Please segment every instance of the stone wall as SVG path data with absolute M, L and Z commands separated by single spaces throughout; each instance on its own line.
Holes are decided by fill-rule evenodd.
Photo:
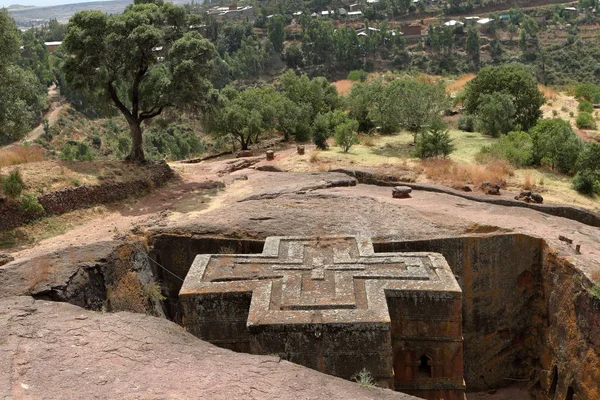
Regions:
M 258 240 L 244 240 L 231 238 L 209 237 L 201 237 L 182 233 L 181 235 L 173 234 L 165 235 L 159 234 L 152 237 L 150 244 L 152 248 L 151 257 L 179 277 L 185 278 L 197 254 L 210 254 L 227 253 L 238 254 L 261 253 L 264 245 L 264 241 Z M 159 268 L 155 267 L 155 273 L 158 279 L 162 284 L 167 296 L 165 304 L 169 318 L 174 321 L 180 323 L 182 314 L 178 297 L 183 281 L 165 272 Z
M 443 254 L 452 269 L 463 292 L 464 375 L 468 391 L 483 390 L 505 386 L 511 383 L 510 379 L 528 379 L 531 372 L 537 365 L 537 350 L 543 339 L 535 321 L 542 321 L 546 319 L 541 288 L 541 239 L 523 235 L 499 235 L 483 237 L 463 237 L 389 243 L 375 243 L 375 252 L 406 251 L 433 251 Z
M 74 210 L 112 202 L 145 193 L 155 187 L 160 186 L 173 177 L 173 172 L 165 162 L 159 162 L 151 169 L 148 177 L 144 179 L 139 179 L 123 182 L 108 182 L 95 185 L 73 187 L 58 191 L 48 193 L 38 196 L 38 200 L 45 210 L 44 216 L 53 215 L 59 215 Z M 12 229 L 28 222 L 40 216 L 33 216 L 22 210 L 18 202 L 6 200 L 0 204 L 0 231 Z
M 588 293 L 592 283 L 574 266 L 570 260 L 559 255 L 547 246 L 543 246 L 544 264 L 542 275 L 543 290 L 546 295 L 545 307 L 548 313 L 548 319 L 543 326 L 543 339 L 539 350 L 540 364 L 532 376 L 531 386 L 537 399 L 569 399 L 568 393 L 572 392 L 574 400 L 589 400 L 600 399 L 600 299 Z

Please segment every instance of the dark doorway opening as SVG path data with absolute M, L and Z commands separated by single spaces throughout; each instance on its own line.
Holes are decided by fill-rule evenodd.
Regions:
M 432 361 L 430 357 L 424 355 L 419 358 L 418 376 L 421 378 L 432 378 Z

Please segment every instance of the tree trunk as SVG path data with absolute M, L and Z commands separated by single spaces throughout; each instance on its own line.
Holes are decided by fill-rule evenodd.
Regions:
M 143 149 L 143 139 L 141 125 L 141 121 L 128 121 L 132 140 L 132 145 L 131 152 L 126 158 L 127 161 L 129 161 L 141 163 L 146 161 Z

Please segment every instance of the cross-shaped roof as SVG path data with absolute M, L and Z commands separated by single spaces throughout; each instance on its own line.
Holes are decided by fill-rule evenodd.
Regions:
M 362 323 L 379 324 L 386 330 L 390 320 L 385 296 L 391 297 L 407 295 L 447 298 L 460 294 L 461 290 L 443 257 L 436 253 L 375 253 L 370 238 L 348 236 L 320 238 L 283 237 L 267 237 L 262 254 L 230 255 L 232 254 L 197 255 L 180 292 L 180 296 L 198 296 L 224 293 L 253 292 L 248 319 L 248 327 L 273 324 L 340 323 Z

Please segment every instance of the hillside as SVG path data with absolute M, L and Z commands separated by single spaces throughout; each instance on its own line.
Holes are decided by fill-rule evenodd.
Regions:
M 38 7 L 12 6 L 8 8 L 9 13 L 19 27 L 24 28 L 40 25 L 47 22 L 51 19 L 56 19 L 60 22 L 64 23 L 68 21 L 71 16 L 80 11 L 91 10 L 99 10 L 106 13 L 112 14 L 121 13 L 127 5 L 131 4 L 132 0 L 113 0 L 109 1 L 102 1 L 82 3 L 68 4 L 45 7 Z M 171 2 L 178 5 L 189 3 L 187 0 L 174 0 Z

